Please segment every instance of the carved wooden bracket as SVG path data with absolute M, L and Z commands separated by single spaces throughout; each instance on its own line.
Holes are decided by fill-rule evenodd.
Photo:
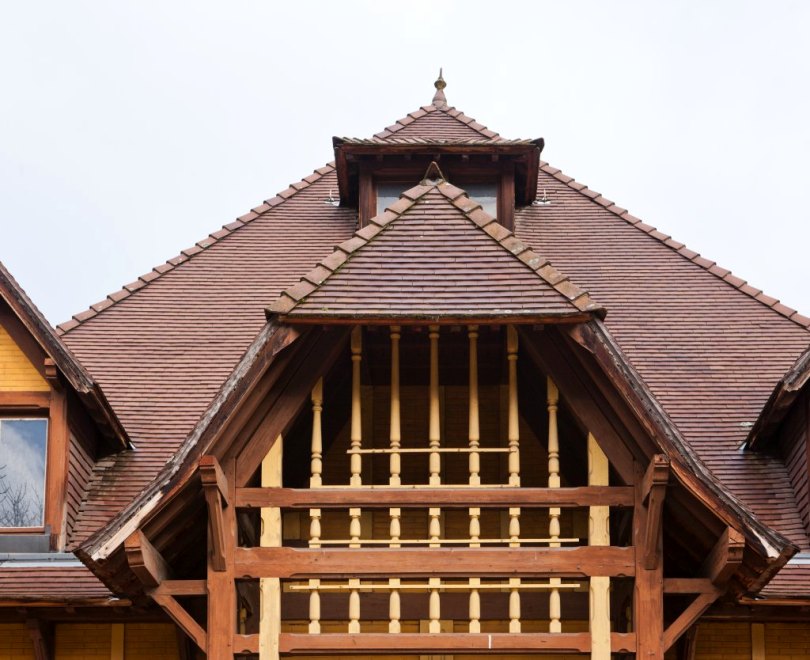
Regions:
M 663 504 L 670 471 L 670 461 L 665 455 L 657 454 L 652 459 L 642 481 L 642 502 L 647 506 L 647 515 L 644 539 L 644 549 L 643 564 L 645 569 L 651 570 L 657 568 L 660 558 L 658 550 L 658 543 L 662 522 Z
M 731 527 L 727 527 L 705 560 L 700 570 L 701 575 L 710 579 L 713 584 L 719 586 L 725 585 L 738 568 L 742 562 L 745 545 L 745 540 L 742 534 Z
M 149 541 L 141 530 L 136 530 L 125 540 L 124 547 L 128 564 L 133 572 L 145 587 L 157 587 L 165 580 L 171 578 L 172 571 L 168 564 L 160 553 Z
M 226 478 L 216 458 L 211 455 L 206 455 L 200 458 L 199 471 L 208 509 L 211 544 L 211 554 L 212 566 L 215 571 L 226 571 L 223 510 L 228 504 L 228 486 Z

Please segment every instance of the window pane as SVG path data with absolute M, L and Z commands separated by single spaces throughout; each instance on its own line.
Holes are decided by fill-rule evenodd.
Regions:
M 377 186 L 377 201 L 376 214 L 379 215 L 389 206 L 398 200 L 402 192 L 413 186 L 403 183 L 379 183 Z
M 0 424 L 0 527 L 37 527 L 43 525 L 46 452 L 47 438 L 47 419 L 1 419 Z
M 497 188 L 496 184 L 484 183 L 486 184 L 469 184 L 460 186 L 465 190 L 470 198 L 481 204 L 484 211 L 493 217 L 497 217 Z

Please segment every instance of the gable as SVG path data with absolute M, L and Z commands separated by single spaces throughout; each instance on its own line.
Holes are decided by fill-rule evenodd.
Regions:
M 23 391 L 36 391 L 41 392 L 51 390 L 48 384 L 3 325 L 0 325 L 0 392 Z

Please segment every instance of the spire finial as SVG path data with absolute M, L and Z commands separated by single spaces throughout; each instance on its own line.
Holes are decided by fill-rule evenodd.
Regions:
M 443 90 L 445 89 L 446 83 L 442 75 L 442 68 L 440 68 L 439 76 L 434 85 L 437 90 L 433 98 L 432 103 L 436 108 L 447 108 L 447 101 Z

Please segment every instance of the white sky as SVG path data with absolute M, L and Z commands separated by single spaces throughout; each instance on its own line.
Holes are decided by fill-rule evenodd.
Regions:
M 810 264 L 807 259 L 810 128 L 810 2 L 598 2 L 353 1 L 292 3 L 272 2 L 59 1 L 2 3 L 0 17 L 0 257 L 53 323 L 64 321 L 332 159 L 331 136 L 368 136 L 431 100 L 437 69 L 444 66 L 449 102 L 506 137 L 546 137 L 545 159 L 655 226 L 804 313 L 810 315 Z

